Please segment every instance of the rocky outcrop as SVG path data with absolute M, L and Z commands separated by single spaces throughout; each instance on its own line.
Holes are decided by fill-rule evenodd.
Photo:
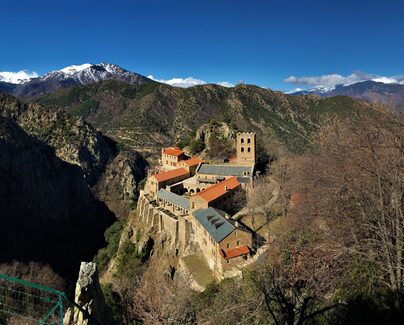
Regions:
M 79 306 L 70 307 L 67 311 L 64 318 L 64 324 L 69 325 L 108 325 L 113 323 L 112 313 L 110 307 L 106 304 L 104 296 L 100 286 L 97 268 L 95 263 L 90 263 L 82 262 L 80 268 L 79 276 L 75 290 L 75 304 Z
M 105 202 L 118 218 L 127 217 L 131 209 L 135 206 L 138 195 L 138 186 L 140 181 L 145 177 L 147 164 L 141 155 L 136 152 L 129 152 L 125 151 L 119 153 L 112 162 L 107 165 L 105 173 L 101 177 L 95 188 L 95 194 L 101 201 Z
M 220 122 L 212 121 L 197 128 L 195 139 L 204 142 L 205 148 L 200 155 L 202 159 L 207 160 L 218 160 L 218 162 L 222 162 L 226 161 L 230 157 L 235 155 L 235 144 L 236 135 L 237 131 L 232 127 L 224 122 Z
M 117 150 L 114 142 L 97 131 L 81 118 L 71 116 L 60 109 L 54 109 L 36 104 L 23 104 L 14 98 L 3 93 L 0 93 L 0 115 L 13 119 L 25 130 L 36 137 L 42 140 L 54 148 L 57 156 L 68 163 L 75 164 L 81 167 L 87 182 L 91 187 L 95 184 L 100 176 L 105 170 L 107 163 L 115 157 Z
M 84 259 L 92 259 L 98 248 L 104 244 L 103 232 L 115 219 L 105 204 L 95 199 L 83 177 L 83 173 L 80 167 L 66 162 L 57 157 L 54 149 L 41 141 L 28 134 L 18 125 L 13 120 L 0 117 L 0 262 L 13 260 L 28 261 L 39 261 L 51 264 L 55 271 L 68 278 L 76 277 L 78 262 Z

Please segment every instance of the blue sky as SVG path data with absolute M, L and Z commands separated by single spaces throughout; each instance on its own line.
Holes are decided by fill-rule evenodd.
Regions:
M 240 81 L 281 90 L 286 90 L 298 87 L 308 88 L 317 84 L 330 85 L 337 80 L 357 80 L 354 78 L 390 77 L 404 74 L 404 0 L 335 0 L 331 1 L 303 0 L 186 0 L 182 1 L 158 0 L 0 0 L 0 71 L 16 72 L 21 70 L 34 71 L 40 75 L 46 72 L 74 64 L 108 62 L 117 64 L 131 71 L 164 79 L 193 77 L 208 82 L 226 81 L 234 84 Z

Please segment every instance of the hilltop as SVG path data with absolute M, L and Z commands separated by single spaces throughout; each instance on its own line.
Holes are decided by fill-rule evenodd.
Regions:
M 184 89 L 157 83 L 133 85 L 121 81 L 111 80 L 88 85 L 82 85 L 60 90 L 45 96 L 37 97 L 36 101 L 44 105 L 63 109 L 73 115 L 80 116 L 95 127 L 118 142 L 137 148 L 141 148 L 167 145 L 183 140 L 202 125 L 213 119 L 235 125 L 238 129 L 255 131 L 259 137 L 281 144 L 293 151 L 302 151 L 307 148 L 313 131 L 317 130 L 324 116 L 334 114 L 355 118 L 360 112 L 383 110 L 382 106 L 348 97 L 340 96 L 323 99 L 315 95 L 293 96 L 251 85 L 241 85 L 231 88 L 227 88 L 217 85 L 202 85 Z

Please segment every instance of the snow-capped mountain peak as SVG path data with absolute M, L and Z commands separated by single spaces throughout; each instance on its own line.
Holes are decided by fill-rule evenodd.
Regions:
M 72 65 L 57 71 L 63 72 L 63 73 L 68 75 L 72 75 L 80 71 L 90 68 L 92 65 L 93 64 L 85 63 L 87 64 L 77 65 Z
M 108 63 L 101 63 L 97 64 L 85 63 L 86 64 L 71 65 L 58 70 L 51 71 L 42 76 L 26 80 L 24 83 L 20 82 L 21 86 L 15 87 L 14 93 L 19 96 L 32 96 L 49 93 L 61 88 L 64 88 L 77 85 L 85 85 L 107 80 L 120 80 L 134 85 L 152 82 L 153 81 L 139 74 L 128 71 L 116 65 Z M 0 81 L 7 78 L 0 75 Z

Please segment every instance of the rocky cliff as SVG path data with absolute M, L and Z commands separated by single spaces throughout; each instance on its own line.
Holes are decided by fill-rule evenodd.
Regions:
M 53 148 L 28 134 L 11 119 L 0 117 L 0 224 L 0 261 L 18 260 L 25 261 L 39 261 L 50 263 L 56 271 L 68 277 L 74 276 L 77 270 L 79 260 L 91 259 L 103 242 L 103 232 L 115 219 L 105 204 L 95 199 L 83 177 L 83 173 L 80 167 L 66 162 L 57 157 Z
M 117 218 L 126 218 L 136 199 L 139 182 L 144 178 L 146 162 L 137 152 L 118 150 L 115 143 L 88 124 L 80 117 L 74 117 L 59 109 L 55 109 L 37 104 L 23 103 L 13 97 L 0 92 L 0 217 L 2 224 L 0 231 L 0 262 L 13 260 L 30 261 L 39 261 L 51 264 L 55 269 L 66 277 L 76 277 L 78 262 L 85 259 L 91 260 L 97 251 L 104 243 L 104 230 Z
M 145 175 L 146 162 L 137 152 L 118 151 L 116 143 L 84 121 L 82 117 L 74 117 L 62 110 L 31 103 L 25 104 L 15 98 L 4 93 L 0 92 L 0 115 L 14 120 L 26 131 L 54 148 L 57 156 L 68 163 L 79 166 L 83 172 L 85 180 L 99 199 L 107 201 L 108 208 L 120 217 L 126 217 L 131 205 L 132 200 L 136 198 L 137 184 Z M 113 179 L 114 185 L 108 183 Z M 114 187 L 113 193 L 109 190 Z M 123 170 L 117 170 L 118 166 Z

